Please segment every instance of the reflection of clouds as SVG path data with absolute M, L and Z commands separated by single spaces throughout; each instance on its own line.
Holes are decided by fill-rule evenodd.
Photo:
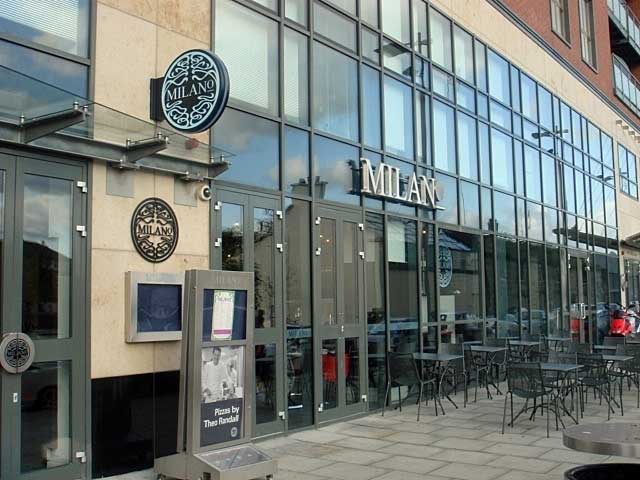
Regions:
M 308 175 L 308 169 L 307 160 L 301 155 L 297 155 L 286 160 L 285 169 L 288 180 L 297 181 L 300 179 L 305 179 Z

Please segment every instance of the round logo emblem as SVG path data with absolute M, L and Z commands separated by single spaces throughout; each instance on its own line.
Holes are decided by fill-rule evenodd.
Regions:
M 439 246 L 439 284 L 441 288 L 445 288 L 449 286 L 451 282 L 452 278 L 453 268 L 453 261 L 451 252 L 449 248 L 444 246 Z
M 187 51 L 175 59 L 169 67 L 163 80 L 161 92 L 161 104 L 163 113 L 168 123 L 177 130 L 190 133 L 202 132 L 210 128 L 218 119 L 226 106 L 229 95 L 229 78 L 227 70 L 223 62 L 214 53 L 204 50 L 197 49 Z
M 35 354 L 34 345 L 29 336 L 23 333 L 10 333 L 5 335 L 0 343 L 0 363 L 5 370 L 10 373 L 21 373 L 27 370 L 31 365 L 34 359 Z
M 134 212 L 131 224 L 132 239 L 136 249 L 142 257 L 151 262 L 158 263 L 164 261 L 172 255 L 177 245 L 179 232 L 177 219 L 175 214 L 168 204 L 159 198 L 149 198 L 140 203 Z
M 237 427 L 232 427 L 230 431 L 231 437 L 233 438 L 237 437 L 238 433 L 238 431 Z

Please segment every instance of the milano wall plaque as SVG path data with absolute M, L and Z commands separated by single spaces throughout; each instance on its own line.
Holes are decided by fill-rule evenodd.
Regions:
M 142 257 L 151 262 L 158 263 L 164 261 L 172 255 L 177 245 L 179 232 L 176 215 L 168 204 L 159 198 L 148 198 L 139 204 L 133 214 L 131 225 L 131 233 L 133 242 L 136 249 Z
M 229 78 L 227 70 L 220 58 L 210 51 L 197 49 L 184 52 L 172 62 L 163 78 L 152 81 L 152 112 L 152 118 L 159 120 L 165 119 L 174 129 L 187 133 L 195 133 L 202 132 L 210 128 L 218 119 L 225 109 L 229 95 Z M 154 86 L 154 82 L 160 82 Z

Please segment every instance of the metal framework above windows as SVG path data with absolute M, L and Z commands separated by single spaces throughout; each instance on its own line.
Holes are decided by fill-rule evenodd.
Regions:
M 79 102 L 74 102 L 72 107 L 66 110 L 59 111 L 33 118 L 27 118 L 23 115 L 20 115 L 21 143 L 29 143 L 37 139 L 75 125 L 86 120 L 89 114 L 87 105 L 80 106 Z

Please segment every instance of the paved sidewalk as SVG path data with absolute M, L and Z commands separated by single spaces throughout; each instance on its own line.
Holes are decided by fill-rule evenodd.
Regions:
M 479 391 L 479 401 L 457 410 L 448 402 L 442 401 L 447 415 L 435 417 L 431 401 L 426 409 L 423 404 L 420 422 L 416 422 L 416 408 L 413 402 L 399 411 L 387 411 L 384 417 L 377 414 L 291 435 L 258 442 L 260 447 L 278 459 L 279 467 L 278 480 L 322 480 L 329 479 L 352 480 L 561 480 L 565 470 L 580 464 L 608 462 L 630 462 L 634 459 L 587 454 L 567 449 L 562 445 L 561 431 L 555 431 L 552 417 L 550 438 L 546 438 L 546 418 L 539 418 L 534 422 L 521 417 L 513 429 L 507 427 L 505 435 L 500 434 L 504 396 L 496 396 L 490 401 Z M 636 408 L 636 391 L 625 392 L 625 414 L 623 418 L 616 412 L 611 422 L 640 422 L 640 410 Z M 606 406 L 600 406 L 590 395 L 583 423 L 606 422 Z M 111 480 L 154 480 L 151 470 L 113 478 Z M 461 408 L 463 396 L 459 393 L 456 401 Z M 521 403 L 515 398 L 514 409 Z

